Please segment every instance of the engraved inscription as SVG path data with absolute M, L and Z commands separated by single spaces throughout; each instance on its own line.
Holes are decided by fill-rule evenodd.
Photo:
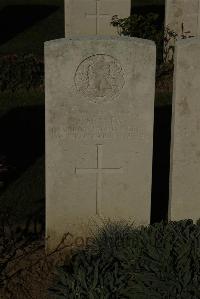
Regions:
M 52 138 L 58 138 L 62 140 L 66 138 L 74 139 L 75 140 L 88 139 L 92 139 L 92 140 L 100 138 L 102 139 L 109 140 L 119 139 L 124 140 L 139 138 L 140 139 L 144 139 L 144 133 L 142 129 L 129 127 L 126 129 L 119 131 L 116 130 L 112 128 L 100 128 L 93 131 L 85 129 L 86 128 L 75 128 L 77 127 L 72 128 L 58 127 L 54 127 L 49 129 Z
M 111 56 L 102 54 L 98 54 L 89 57 L 82 62 L 78 67 L 74 78 L 76 87 L 79 92 L 90 99 L 94 102 L 110 100 L 119 94 L 125 83 L 123 70 L 120 64 L 116 59 Z
M 111 114 L 106 116 L 106 118 L 104 113 L 99 113 L 94 116 L 89 115 L 88 113 L 84 112 L 72 115 L 69 113 L 66 114 L 65 121 L 50 128 L 50 133 L 52 138 L 58 138 L 64 140 L 65 138 L 76 139 L 91 139 L 93 140 L 98 138 L 105 139 L 123 139 L 123 140 L 139 138 L 140 139 L 145 139 L 145 133 L 143 129 L 138 125 L 138 127 L 133 127 L 131 124 L 132 115 L 128 113 L 121 113 Z

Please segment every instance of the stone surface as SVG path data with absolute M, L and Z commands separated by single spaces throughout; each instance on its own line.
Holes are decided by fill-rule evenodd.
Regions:
M 174 87 L 173 104 L 172 129 L 171 160 L 170 193 L 169 218 L 175 220 L 188 219 L 188 218 L 196 220 L 200 217 L 200 133 L 200 56 L 200 38 L 192 38 L 187 40 L 177 42 L 176 56 L 175 61 Z
M 200 0 L 165 0 L 165 25 L 170 27 L 169 28 L 177 33 L 179 38 L 181 37 L 182 32 L 183 32 L 185 36 L 189 37 L 190 36 L 198 36 L 200 32 Z M 169 44 L 174 45 L 173 41 Z M 169 57 L 171 57 L 171 53 L 169 53 Z M 183 23 L 183 27 L 182 29 L 182 25 Z
M 117 36 L 117 29 L 110 24 L 111 20 L 114 15 L 118 15 L 120 18 L 124 18 L 130 16 L 131 8 L 131 0 L 65 0 L 65 36 L 78 36 L 97 35 L 108 36 L 106 35 Z
M 59 240 L 64 233 L 70 232 L 73 236 L 85 237 L 95 222 L 101 224 L 102 219 L 121 220 L 133 220 L 137 225 L 150 223 L 152 158 L 154 106 L 155 72 L 155 60 L 156 50 L 153 42 L 132 38 L 103 38 L 98 37 L 82 38 L 69 38 L 47 42 L 45 44 L 46 127 L 46 217 L 47 236 L 49 236 L 48 248 L 52 248 Z

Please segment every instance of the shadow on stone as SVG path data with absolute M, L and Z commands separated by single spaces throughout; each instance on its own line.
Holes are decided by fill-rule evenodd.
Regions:
M 45 114 L 43 106 L 31 106 L 24 108 L 17 108 L 12 110 L 2 117 L 0 119 L 0 132 L 1 140 L 0 155 L 5 156 L 8 163 L 17 169 L 17 176 L 29 167 L 29 166 L 33 164 L 36 159 L 44 154 L 44 150 L 45 146 L 44 141 L 45 137 L 44 129 L 45 131 L 44 114 Z
M 4 29 L 0 31 L 0 45 L 6 42 L 36 23 L 37 22 L 47 17 L 58 9 L 59 7 L 55 6 L 35 5 L 14 5 L 12 6 L 7 6 L 0 11 L 0 26 L 1 30 L 2 28 Z
M 157 24 L 159 26 L 161 26 L 164 22 L 165 10 L 165 6 L 163 5 L 148 5 L 146 6 L 136 6 L 132 7 L 131 15 L 132 14 L 142 15 L 144 16 L 150 13 L 154 13 L 158 15 Z
M 32 106 L 30 107 L 14 109 L 0 119 L 0 130 L 1 142 L 0 155 L 5 155 L 9 163 L 17 168 L 16 178 L 35 162 L 40 157 L 44 155 L 45 149 L 45 134 L 44 111 L 44 106 Z M 155 107 L 154 134 L 154 143 L 153 164 L 152 187 L 151 216 L 151 224 L 163 220 L 167 219 L 169 188 L 170 147 L 171 127 L 171 106 L 167 106 L 163 107 Z
M 171 129 L 171 106 L 155 107 L 154 127 L 154 146 L 153 157 L 152 188 L 151 211 L 151 224 L 163 220 L 167 220 L 168 214 L 169 189 L 169 181 L 170 159 L 170 151 Z

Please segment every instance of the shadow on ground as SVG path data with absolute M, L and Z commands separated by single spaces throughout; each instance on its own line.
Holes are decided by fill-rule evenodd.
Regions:
M 162 220 L 167 220 L 168 214 L 169 187 L 169 181 L 170 159 L 170 151 L 171 129 L 171 106 L 167 105 L 169 106 L 155 107 L 154 128 L 154 142 L 153 161 L 152 184 L 152 189 L 151 212 L 151 223 L 159 222 Z
M 0 155 L 5 156 L 7 160 L 7 163 L 17 169 L 17 175 L 25 171 L 29 166 L 33 164 L 38 157 L 44 155 L 45 141 L 45 127 L 44 118 L 45 114 L 44 110 L 44 106 L 31 106 L 24 108 L 17 108 L 12 110 L 0 118 L 0 132 L 1 140 Z
M 20 107 L 12 110 L 0 118 L 0 135 L 1 139 L 0 156 L 5 156 L 10 169 L 5 180 L 3 180 L 4 184 L 0 191 L 0 209 L 1 213 L 8 213 L 11 222 L 15 223 L 15 225 L 23 225 L 26 231 L 33 232 L 37 232 L 44 231 L 44 223 L 45 215 L 44 211 L 45 203 L 45 172 L 44 167 L 45 163 L 44 159 L 45 143 L 45 139 L 44 106 L 31 106 L 24 108 Z
M 15 5 L 11 6 L 7 6 L 0 11 L 0 28 L 4 29 L 0 31 L 0 45 L 6 42 L 36 23 L 37 22 L 47 17 L 51 14 L 55 12 L 59 7 L 55 6 L 35 5 Z

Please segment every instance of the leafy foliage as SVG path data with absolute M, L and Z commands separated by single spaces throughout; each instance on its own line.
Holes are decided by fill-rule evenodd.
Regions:
M 121 293 L 127 286 L 127 282 L 130 275 L 125 273 L 122 275 L 121 273 L 123 270 L 120 259 L 117 255 L 104 254 L 100 255 L 96 253 L 96 254 L 90 251 L 83 251 L 74 255 L 69 266 L 64 266 L 58 270 L 60 280 L 55 288 L 52 288 L 51 291 L 56 294 L 56 298 L 111 298 L 115 299 L 117 298 L 121 298 Z
M 134 14 L 127 18 L 121 19 L 118 18 L 118 16 L 113 16 L 111 24 L 115 27 L 117 27 L 120 35 L 135 37 L 152 40 L 156 43 L 157 47 L 157 60 L 160 64 L 163 59 L 163 49 L 164 29 L 164 25 L 160 27 L 160 26 L 157 25 L 158 15 L 154 13 L 150 13 L 146 15 L 146 16 Z
M 171 30 L 169 26 L 167 26 L 165 27 L 164 40 L 163 57 L 164 62 L 167 62 L 173 64 L 175 48 L 175 41 L 177 40 L 178 36 L 178 35 L 175 31 Z
M 163 55 L 163 59 L 165 63 L 173 63 L 175 50 L 175 42 L 179 39 L 177 38 L 184 39 L 185 39 L 193 37 L 195 36 L 192 36 L 190 31 L 185 29 L 184 23 L 182 23 L 181 26 L 181 32 L 179 36 L 178 35 L 177 33 L 168 26 L 165 27 L 164 36 L 164 44 Z
M 113 16 L 111 24 L 118 29 L 118 33 L 121 35 L 135 37 L 152 40 L 156 43 L 157 49 L 157 64 L 168 63 L 173 63 L 175 47 L 174 45 L 178 38 L 178 34 L 168 26 L 164 26 L 164 23 L 160 26 L 158 22 L 159 15 L 154 13 L 149 13 L 146 15 L 140 15 L 134 14 L 127 18 L 120 19 L 117 15 Z M 186 29 L 183 22 L 181 25 L 181 30 L 180 39 L 184 39 L 193 37 L 190 31 Z
M 192 220 L 188 220 L 175 223 L 172 222 L 166 226 L 158 224 L 141 231 L 141 255 L 136 264 L 135 268 L 132 272 L 132 276 L 130 283 L 129 294 L 137 294 L 143 296 L 142 298 L 146 298 L 151 294 L 152 298 L 200 298 L 200 227 L 193 224 Z
M 57 278 L 54 287 L 50 288 L 50 294 L 59 299 L 64 298 L 129 298 L 133 299 L 148 298 L 185 298 L 195 299 L 200 298 L 200 229 L 199 222 L 195 225 L 190 219 L 185 221 L 155 224 L 151 226 L 134 229 L 132 225 L 123 226 L 122 224 L 115 225 L 111 223 L 99 230 L 97 236 L 93 238 L 91 244 L 84 249 L 75 251 L 70 262 L 66 263 L 58 269 Z

